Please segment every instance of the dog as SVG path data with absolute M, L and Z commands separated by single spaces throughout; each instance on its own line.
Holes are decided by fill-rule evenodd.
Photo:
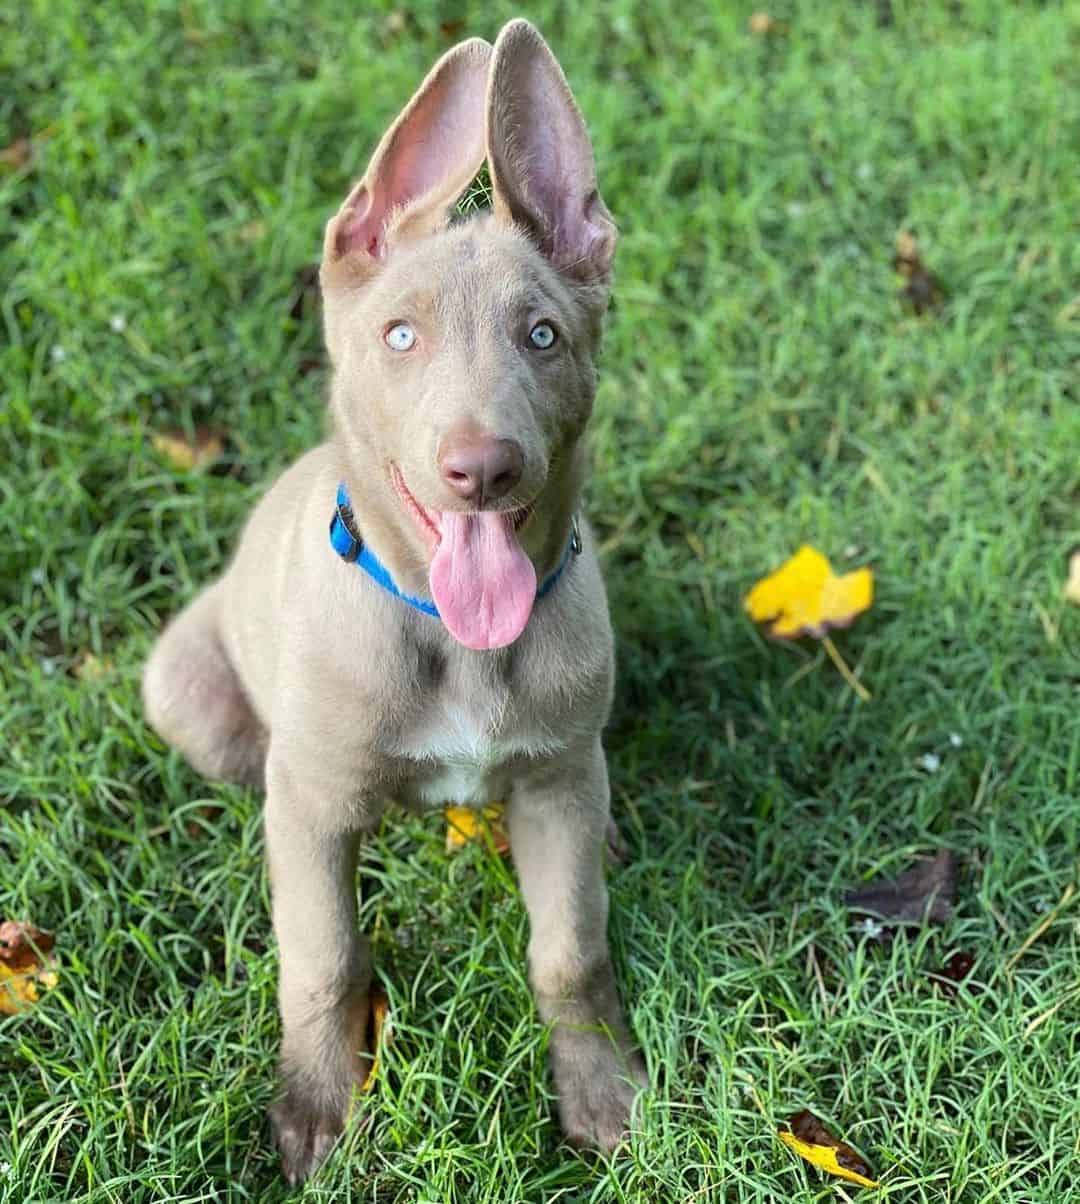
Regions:
M 610 792 L 601 737 L 613 692 L 613 638 L 593 534 L 580 512 L 586 457 L 583 438 L 595 395 L 595 361 L 610 285 L 617 230 L 598 190 L 591 142 L 562 70 L 543 38 L 528 21 L 514 20 L 496 38 L 461 42 L 440 59 L 380 142 L 365 173 L 326 228 L 320 275 L 331 377 L 329 439 L 290 467 L 254 508 L 230 566 L 163 630 L 143 671 L 143 698 L 149 724 L 203 775 L 263 788 L 274 929 L 280 952 L 281 1092 L 270 1114 L 286 1180 L 300 1183 L 320 1165 L 343 1130 L 354 1086 L 365 1079 L 370 953 L 358 929 L 355 876 L 358 847 L 392 801 L 413 808 L 505 800 L 508 833 L 530 924 L 529 971 L 539 1016 L 551 1026 L 549 1057 L 563 1131 L 572 1143 L 611 1152 L 625 1137 L 645 1070 L 622 1013 L 606 938 L 608 902 L 603 870 Z M 494 199 L 490 212 L 452 221 L 451 209 L 487 160 Z

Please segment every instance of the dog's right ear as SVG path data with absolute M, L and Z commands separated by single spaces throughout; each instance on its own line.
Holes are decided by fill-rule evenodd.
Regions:
M 365 174 L 327 226 L 324 244 L 324 266 L 347 259 L 362 274 L 385 257 L 390 242 L 430 233 L 446 223 L 448 206 L 455 202 L 479 171 L 485 155 L 484 111 L 491 47 L 484 39 L 474 38 L 455 46 L 438 61 L 378 145 Z

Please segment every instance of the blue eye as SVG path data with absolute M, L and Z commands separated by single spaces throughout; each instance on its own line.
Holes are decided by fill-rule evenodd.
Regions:
M 416 343 L 416 333 L 408 323 L 398 322 L 391 326 L 384 335 L 384 341 L 393 351 L 404 352 L 410 350 Z
M 540 322 L 535 325 L 530 332 L 529 337 L 531 343 L 536 349 L 545 350 L 549 348 L 555 343 L 557 336 L 555 329 L 548 322 Z

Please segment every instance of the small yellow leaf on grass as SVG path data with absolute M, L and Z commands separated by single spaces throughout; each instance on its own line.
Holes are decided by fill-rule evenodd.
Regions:
M 805 634 L 822 639 L 830 628 L 848 626 L 860 614 L 871 606 L 873 599 L 873 573 L 868 567 L 840 576 L 835 575 L 828 560 L 812 546 L 805 545 L 777 571 L 755 584 L 744 600 L 745 609 L 756 622 L 771 622 L 769 633 L 776 638 L 797 638 Z
M 497 801 L 479 810 L 467 807 L 447 806 L 444 813 L 447 824 L 446 841 L 446 852 L 455 852 L 469 843 L 482 841 L 485 829 L 489 830 L 496 851 L 502 856 L 509 851 L 509 840 L 502 823 L 503 805 Z
M 72 667 L 72 671 L 77 678 L 83 681 L 92 682 L 105 678 L 113 671 L 114 665 L 113 659 L 107 656 L 99 657 L 89 650 L 80 653 Z
M 185 432 L 176 429 L 153 435 L 152 446 L 175 470 L 188 471 L 206 466 L 218 460 L 224 454 L 224 439 L 222 434 L 206 426 L 198 426 L 190 437 Z
M 802 1158 L 828 1173 L 865 1187 L 876 1187 L 881 1185 L 871 1178 L 869 1166 L 851 1147 L 835 1138 L 818 1118 L 808 1111 L 803 1111 L 792 1116 L 788 1121 L 791 1131 L 778 1133 L 780 1140 Z
M 29 925 L 5 920 L 0 926 L 0 1014 L 15 1015 L 38 1001 L 40 989 L 51 989 L 57 985 L 56 961 L 50 954 L 55 942 L 54 936 Z
M 1080 605 L 1080 547 L 1076 547 L 1070 554 L 1068 561 L 1068 575 L 1064 590 L 1065 599 L 1074 603 Z
M 385 991 L 380 984 L 376 984 L 371 991 L 369 999 L 369 1019 L 368 1028 L 369 1048 L 372 1054 L 372 1061 L 366 1078 L 361 1088 L 364 1093 L 371 1091 L 375 1085 L 379 1067 L 379 1044 L 390 1041 L 390 1030 L 387 1020 L 389 1013 L 389 1002 Z

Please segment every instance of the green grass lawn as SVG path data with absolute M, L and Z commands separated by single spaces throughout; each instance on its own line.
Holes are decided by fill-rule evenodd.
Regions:
M 812 1201 L 850 1198 L 1027 1204 L 1071 1199 L 1080 1173 L 1080 904 L 1050 914 L 1077 875 L 1080 831 L 1080 610 L 1062 599 L 1066 552 L 1080 541 L 1080 11 L 1075 4 L 859 2 L 778 4 L 784 30 L 752 34 L 749 4 L 600 3 L 529 6 L 564 64 L 591 125 L 604 194 L 623 231 L 595 425 L 589 511 L 600 533 L 620 649 L 620 687 L 607 745 L 629 863 L 612 871 L 612 937 L 625 998 L 654 1080 L 630 1153 L 610 1165 L 561 1148 L 524 969 L 526 922 L 510 867 L 478 846 L 448 858 L 439 817 L 391 825 L 366 853 L 363 910 L 392 1006 L 395 1039 L 344 1146 L 300 1198 L 315 1201 Z M 323 226 L 388 121 L 451 39 L 495 31 L 516 9 L 505 4 L 186 3 L 169 7 L 37 1 L 0 14 L 0 148 L 29 136 L 33 158 L 0 161 L 0 913 L 56 931 L 62 983 L 29 1014 L 0 1020 L 0 1200 L 20 1202 L 282 1200 L 265 1124 L 278 1028 L 258 797 L 201 781 L 146 730 L 137 693 L 140 665 L 160 624 L 223 564 L 246 511 L 277 472 L 320 436 L 326 379 L 316 306 L 297 273 L 317 257 Z M 875 608 L 836 641 L 874 696 L 860 703 L 816 644 L 770 644 L 741 613 L 742 594 L 804 541 L 878 575 Z M 945 845 L 961 859 L 955 918 L 880 946 L 843 909 L 845 889 Z M 808 1106 L 860 1148 L 886 1184 L 878 1194 L 826 1180 L 775 1141 L 777 1124 Z M 219 472 L 176 472 L 150 446 L 155 431 L 205 422 L 227 430 L 230 446 Z M 940 311 L 917 317 L 900 299 L 893 242 L 907 227 L 949 294 Z M 949 999 L 924 977 L 957 949 L 974 954 L 973 988 Z M 93 680 L 72 671 L 88 649 L 108 666 Z M 1045 932 L 1009 967 L 1028 934 L 1049 918 Z

